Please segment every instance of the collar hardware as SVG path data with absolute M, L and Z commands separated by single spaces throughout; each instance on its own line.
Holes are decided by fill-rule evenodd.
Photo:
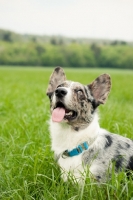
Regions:
M 76 156 L 80 154 L 84 151 L 88 149 L 89 147 L 88 142 L 83 142 L 85 143 L 82 143 L 75 148 L 70 151 L 69 150 L 65 150 L 62 154 L 62 158 L 64 158 L 64 159 L 68 157 L 71 157 Z

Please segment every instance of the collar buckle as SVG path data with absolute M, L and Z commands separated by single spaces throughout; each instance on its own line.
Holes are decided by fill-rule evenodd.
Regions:
M 69 157 L 68 150 L 66 150 L 61 154 L 63 155 L 61 155 L 63 159 L 67 159 L 65 158 Z

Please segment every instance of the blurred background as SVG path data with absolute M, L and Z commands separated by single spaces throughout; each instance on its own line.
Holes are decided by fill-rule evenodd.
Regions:
M 46 67 L 59 65 L 65 67 L 76 67 L 83 68 L 81 67 L 92 68 L 98 67 L 105 68 L 120 68 L 133 69 L 133 0 L 9 0 L 0 0 L 0 65 L 17 66 L 42 66 Z

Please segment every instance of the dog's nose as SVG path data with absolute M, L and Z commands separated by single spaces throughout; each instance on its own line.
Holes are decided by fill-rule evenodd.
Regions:
M 57 97 L 61 97 L 60 98 L 65 96 L 67 94 L 67 90 L 63 88 L 58 88 L 55 90 L 55 94 Z

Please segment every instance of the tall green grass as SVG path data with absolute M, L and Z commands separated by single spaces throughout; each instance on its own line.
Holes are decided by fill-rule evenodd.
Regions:
M 112 179 L 107 183 L 99 184 L 89 178 L 89 174 L 87 174 L 85 184 L 78 186 L 77 184 L 73 184 L 71 180 L 65 183 L 60 179 L 60 170 L 53 158 L 53 153 L 50 149 L 50 139 L 48 126 L 49 112 L 49 102 L 45 93 L 50 75 L 53 69 L 37 68 L 0 68 L 0 200 L 7 200 L 80 200 L 112 200 L 117 199 L 124 200 L 133 199 L 133 180 L 127 178 L 124 172 L 116 175 L 112 172 Z M 99 107 L 100 122 L 101 126 L 112 132 L 114 132 L 133 139 L 133 71 L 124 71 L 104 69 L 83 69 L 81 70 L 65 69 L 68 79 L 81 82 L 87 84 L 99 75 L 103 73 L 110 73 L 112 80 L 112 89 L 106 105 Z

